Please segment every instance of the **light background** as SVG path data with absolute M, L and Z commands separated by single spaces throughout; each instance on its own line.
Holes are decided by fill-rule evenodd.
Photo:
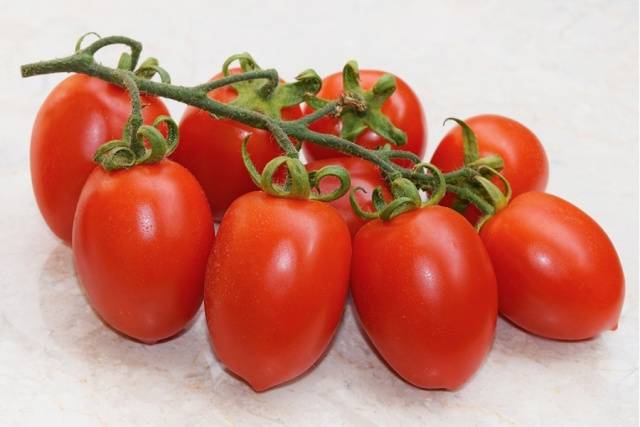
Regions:
M 94 1 L 37 2 L 1 0 L 0 5 L 0 248 L 0 425 L 121 425 L 130 424 L 177 425 L 533 425 L 636 425 L 638 418 L 638 9 L 636 1 L 454 1 L 358 2 L 344 1 L 302 2 L 231 1 L 173 2 Z M 329 355 L 310 374 L 287 386 L 259 395 L 221 369 L 209 350 L 202 312 L 189 332 L 165 344 L 146 346 L 125 340 L 103 326 L 86 303 L 74 276 L 70 250 L 53 237 L 38 214 L 31 192 L 28 171 L 28 148 L 31 126 L 40 102 L 63 75 L 19 79 L 19 64 L 69 54 L 78 36 L 86 31 L 134 36 L 145 44 L 144 54 L 158 57 L 177 83 L 191 84 L 209 79 L 230 54 L 249 50 L 263 67 L 276 67 L 286 79 L 311 66 L 323 75 L 339 70 L 347 59 L 357 58 L 362 68 L 373 67 L 400 74 L 422 98 L 429 126 L 428 158 L 447 129 L 440 125 L 446 116 L 464 117 L 485 112 L 505 114 L 522 121 L 537 134 L 547 149 L 551 170 L 548 191 L 568 199 L 588 212 L 608 231 L 621 256 L 627 279 L 627 295 L 619 330 L 587 342 L 565 344 L 532 337 L 500 320 L 493 350 L 479 373 L 459 392 L 430 392 L 412 388 L 389 372 L 371 352 L 357 330 L 350 307 Z M 171 112 L 179 119 L 183 106 L 170 102 Z M 105 62 L 117 54 L 102 55 Z

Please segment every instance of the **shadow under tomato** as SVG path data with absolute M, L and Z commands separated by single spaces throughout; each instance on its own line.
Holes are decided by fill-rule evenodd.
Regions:
M 246 380 L 226 367 L 224 363 L 219 359 L 212 344 L 209 332 L 207 331 L 206 336 L 207 342 L 213 356 L 213 360 L 221 367 L 224 373 L 235 379 L 253 392 L 259 394 L 267 393 L 271 391 L 275 391 L 299 382 L 309 377 L 322 363 L 330 352 L 340 332 L 344 326 L 346 307 L 343 312 L 336 330 L 324 351 L 323 351 L 319 357 L 305 372 L 294 378 L 285 382 L 264 390 L 258 391 L 254 390 Z
M 603 344 L 602 335 L 582 340 L 558 340 L 542 337 L 528 332 L 500 314 L 494 346 L 501 355 L 511 357 L 525 357 L 550 368 L 570 360 L 591 360 L 605 358 L 609 349 Z
M 151 345 L 142 343 L 124 335 L 110 327 L 100 317 L 91 307 L 75 274 L 71 249 L 60 242 L 51 252 L 42 266 L 39 281 L 39 291 L 38 295 L 40 312 L 48 333 L 52 355 L 59 357 L 61 366 L 67 366 L 68 357 L 101 369 L 107 366 L 115 367 L 138 368 L 152 371 L 171 371 L 188 378 L 200 377 L 200 383 L 207 377 L 201 374 L 206 363 L 200 359 L 204 358 L 202 350 L 206 344 L 199 329 L 203 328 L 203 313 L 200 309 L 185 330 L 174 336 Z

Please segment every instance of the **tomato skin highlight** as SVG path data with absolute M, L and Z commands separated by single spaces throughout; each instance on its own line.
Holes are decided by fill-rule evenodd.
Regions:
M 348 229 L 334 208 L 322 202 L 276 198 L 261 192 L 250 192 L 234 201 L 223 218 L 208 264 L 205 289 L 205 310 L 212 346 L 218 358 L 228 369 L 248 382 L 255 391 L 263 391 L 293 379 L 308 370 L 321 356 L 330 342 L 338 326 L 343 312 L 348 286 L 351 245 Z
M 267 162 L 283 153 L 269 131 L 250 127 L 241 123 L 226 119 L 214 119 L 209 112 L 190 106 L 185 111 L 180 122 L 180 143 L 171 158 L 186 167 L 198 179 L 207 196 L 215 220 L 219 221 L 230 204 L 241 195 L 257 189 L 248 174 L 242 160 L 241 151 L 242 143 L 246 136 L 251 135 L 247 148 L 251 158 L 258 171 L 262 171 Z M 237 92 L 229 85 L 209 92 L 209 97 L 223 103 L 229 103 L 237 96 Z M 302 114 L 299 105 L 282 109 L 282 120 L 294 120 L 300 118 Z M 223 77 L 222 72 L 211 78 L 214 80 Z M 231 69 L 232 74 L 238 73 L 240 69 Z
M 481 364 L 492 345 L 497 315 L 497 297 L 496 280 L 488 255 L 474 229 L 462 216 L 448 208 L 432 206 L 403 213 L 387 223 L 375 219 L 361 228 L 354 241 L 351 280 L 351 289 L 360 322 L 379 353 L 399 376 L 417 387 L 431 389 L 457 389 L 469 379 Z
M 480 234 L 492 260 L 498 281 L 500 311 L 507 318 L 525 330 L 547 338 L 562 340 L 580 340 L 594 337 L 607 329 L 616 329 L 624 298 L 624 277 L 620 261 L 613 245 L 602 228 L 583 211 L 561 198 L 541 192 L 529 192 L 513 199 L 507 207 L 484 224 Z
M 422 106 L 417 96 L 406 82 L 396 75 L 396 91 L 387 99 L 382 107 L 382 111 L 394 125 L 404 131 L 407 136 L 407 143 L 402 146 L 391 145 L 395 149 L 410 151 L 422 158 L 426 150 L 427 132 L 427 126 Z M 323 79 L 323 85 L 317 96 L 321 98 L 331 100 L 339 98 L 343 92 L 342 71 L 330 75 Z M 311 161 L 346 156 L 344 154 L 317 144 L 303 144 L 303 151 L 307 160 Z M 334 117 L 326 116 L 311 124 L 310 129 L 318 132 L 331 134 L 339 136 L 341 131 L 341 119 Z M 355 143 L 373 150 L 389 142 L 367 128 L 356 138 Z M 360 84 L 366 90 L 371 89 L 375 83 L 385 72 L 377 70 L 360 70 Z M 307 115 L 314 111 L 309 105 L 303 103 L 302 114 Z M 397 160 L 404 166 L 411 165 L 408 161 Z
M 130 98 L 126 91 L 117 86 L 93 77 L 80 74 L 74 74 L 64 80 L 53 89 L 41 106 L 33 126 L 30 150 L 30 164 L 32 184 L 36 200 L 41 213 L 51 231 L 67 244 L 71 243 L 73 218 L 80 193 L 87 178 L 95 167 L 93 156 L 98 147 L 108 141 L 121 137 L 123 127 L 131 112 Z M 160 98 L 142 95 L 141 102 L 145 107 L 142 111 L 145 124 L 150 124 L 157 116 L 170 114 Z
M 170 337 L 182 331 L 196 313 L 202 301 L 207 258 L 214 240 L 213 220 L 204 194 L 196 180 L 185 168 L 168 159 L 155 164 L 138 166 L 109 173 L 98 167 L 90 175 L 80 197 L 74 223 L 73 248 L 76 271 L 92 306 L 105 322 L 121 333 L 146 343 L 153 343 Z
M 531 191 L 544 191 L 548 181 L 548 160 L 543 146 L 534 133 L 520 123 L 507 117 L 493 114 L 485 114 L 472 117 L 465 121 L 476 135 L 480 157 L 495 155 L 501 156 L 504 162 L 504 167 L 501 173 L 509 182 L 514 196 Z M 463 166 L 463 144 L 461 126 L 455 126 L 441 141 L 432 157 L 431 162 L 443 172 L 448 172 L 456 170 Z M 471 205 L 465 210 L 464 214 L 470 222 L 474 223 L 481 217 L 481 213 L 475 206 Z M 455 195 L 448 193 L 442 201 L 441 205 L 451 207 L 455 199 Z M 493 182 L 502 188 L 502 184 L 498 178 L 493 178 Z
M 379 169 L 370 162 L 356 157 L 337 157 L 339 158 L 325 159 L 311 162 L 306 165 L 307 170 L 311 171 L 318 170 L 326 166 L 334 165 L 343 167 L 349 172 L 351 179 L 351 187 L 355 188 L 359 187 L 363 188 L 366 192 L 356 192 L 355 197 L 358 202 L 363 209 L 370 211 L 374 211 L 371 199 L 371 193 L 377 187 L 381 187 L 383 196 L 387 200 L 392 200 L 392 196 L 385 181 Z M 351 206 L 349 198 L 349 191 L 345 195 L 329 203 L 337 210 L 349 228 L 352 238 L 353 238 L 362 225 L 368 221 L 355 214 Z M 322 193 L 329 193 L 339 187 L 338 178 L 330 177 L 320 180 L 320 189 Z

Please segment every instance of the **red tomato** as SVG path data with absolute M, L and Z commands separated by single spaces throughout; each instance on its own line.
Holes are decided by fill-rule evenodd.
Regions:
M 368 336 L 386 362 L 404 379 L 417 387 L 433 389 L 457 389 L 477 370 L 492 345 L 497 314 L 497 297 L 496 280 L 488 255 L 474 229 L 462 216 L 447 208 L 435 206 L 414 210 L 400 215 L 387 222 L 375 220 L 363 226 L 354 239 L 351 279 L 352 293 L 359 318 Z
M 480 234 L 492 260 L 498 282 L 500 310 L 503 315 L 525 330 L 544 337 L 565 340 L 579 340 L 592 337 L 606 330 L 616 328 L 624 297 L 624 278 L 620 262 L 614 247 L 605 233 L 595 221 L 575 206 L 555 196 L 538 192 L 530 192 L 513 199 L 507 207 L 484 224 Z
M 131 112 L 130 98 L 125 90 L 99 79 L 79 74 L 75 74 L 67 78 L 54 88 L 40 108 L 32 132 L 30 152 L 30 160 L 32 184 L 38 206 L 49 228 L 66 243 L 71 244 L 72 225 L 74 214 L 80 193 L 87 178 L 95 167 L 93 156 L 98 147 L 108 141 L 121 138 L 123 127 Z M 142 95 L 141 100 L 146 107 L 142 110 L 145 123 L 150 124 L 157 116 L 169 114 L 163 102 L 159 98 Z
M 307 170 L 312 171 L 320 169 L 326 166 L 334 165 L 343 167 L 348 171 L 351 177 L 351 184 L 352 188 L 361 187 L 367 192 L 357 192 L 355 196 L 361 207 L 366 210 L 373 211 L 373 207 L 371 201 L 371 193 L 377 187 L 381 187 L 384 196 L 387 200 L 391 200 L 392 196 L 385 181 L 384 180 L 380 171 L 375 165 L 365 160 L 355 157 L 341 157 L 339 158 L 327 159 L 315 161 L 306 165 Z M 355 214 L 351 206 L 349 198 L 349 192 L 340 198 L 329 203 L 337 209 L 343 219 L 346 223 L 353 237 L 356 233 L 367 221 Z M 339 182 L 337 178 L 332 177 L 328 177 L 320 180 L 320 189 L 322 193 L 329 193 L 338 188 Z
M 535 135 L 525 126 L 514 120 L 503 116 L 486 114 L 473 117 L 464 121 L 474 132 L 477 139 L 480 156 L 497 155 L 501 156 L 504 162 L 504 169 L 500 172 L 509 181 L 514 197 L 527 191 L 543 191 L 546 187 L 548 179 L 548 162 L 543 146 Z M 463 166 L 463 147 L 461 126 L 456 126 L 442 139 L 430 162 L 445 172 L 456 170 Z M 480 216 L 480 211 L 474 206 L 469 206 L 464 215 L 474 224 Z M 440 204 L 447 206 L 452 206 L 456 196 L 448 194 Z M 494 178 L 495 183 L 502 186 L 498 179 Z
M 170 157 L 188 168 L 200 182 L 207 196 L 215 219 L 220 220 L 231 202 L 241 195 L 257 188 L 246 171 L 241 154 L 242 142 L 247 135 L 251 134 L 248 150 L 251 158 L 258 171 L 262 171 L 267 162 L 281 154 L 281 150 L 269 131 L 252 128 L 244 124 L 226 119 L 214 119 L 209 112 L 190 106 L 186 110 L 180 122 L 180 144 Z M 210 98 L 223 103 L 230 103 L 237 95 L 237 91 L 229 85 L 209 92 Z M 302 116 L 299 105 L 282 109 L 282 120 L 294 120 Z M 223 77 L 219 72 L 212 80 Z M 232 74 L 238 73 L 240 69 L 232 69 Z
M 382 111 L 396 127 L 404 131 L 407 135 L 407 143 L 399 149 L 413 152 L 421 158 L 425 152 L 427 136 L 427 127 L 421 103 L 415 93 L 403 80 L 396 76 L 396 90 L 386 101 L 382 107 Z M 321 89 L 317 96 L 321 98 L 331 100 L 339 98 L 343 90 L 342 72 L 338 72 L 325 78 Z M 344 154 L 317 144 L 304 144 L 303 148 L 306 158 L 310 161 L 335 157 L 344 156 Z M 326 116 L 310 125 L 310 129 L 318 132 L 339 135 L 341 131 L 341 122 L 339 118 Z M 389 142 L 368 129 L 356 138 L 355 143 L 369 148 L 376 148 Z M 360 84 L 366 90 L 372 88 L 375 83 L 386 72 L 375 70 L 360 70 Z M 314 110 L 306 104 L 302 106 L 304 115 L 309 114 Z
M 214 239 L 213 222 L 205 195 L 194 177 L 183 167 L 168 159 L 155 164 L 138 166 L 109 173 L 99 167 L 94 169 L 82 191 L 75 217 L 73 235 L 74 260 L 78 276 L 93 307 L 106 323 L 124 334 L 144 342 L 151 343 L 170 337 L 181 331 L 194 316 L 202 302 L 206 262 Z
M 336 330 L 342 314 L 348 287 L 351 248 L 349 230 L 335 210 L 323 202 L 277 198 L 261 192 L 251 192 L 239 198 L 232 204 L 222 220 L 216 242 L 209 259 L 205 289 L 205 311 L 212 344 L 217 356 L 228 369 L 245 380 L 257 391 L 265 390 L 295 378 L 310 368 L 323 354 Z

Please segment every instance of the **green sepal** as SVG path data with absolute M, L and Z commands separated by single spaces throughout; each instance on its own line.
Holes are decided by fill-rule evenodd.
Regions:
M 158 162 L 165 158 L 173 152 L 177 146 L 179 137 L 178 126 L 169 116 L 158 116 L 152 125 L 139 125 L 136 129 L 134 123 L 138 120 L 132 115 L 123 129 L 123 135 L 121 139 L 108 142 L 100 146 L 94 154 L 94 161 L 108 171 L 127 168 L 140 164 L 149 164 Z M 167 128 L 167 137 L 165 138 L 158 128 L 163 122 Z M 131 135 L 132 129 L 135 129 L 135 135 Z M 148 148 L 144 142 L 148 141 Z
M 427 169 L 437 180 L 436 186 L 429 196 L 428 200 L 423 203 L 422 202 L 422 206 L 428 206 L 435 205 L 439 203 L 446 193 L 446 180 L 444 176 L 440 170 L 435 166 L 430 163 L 426 162 L 422 162 L 415 165 L 413 169 L 415 171 L 419 171 L 423 168 Z
M 159 62 L 156 58 L 150 57 L 141 63 L 135 71 L 134 74 L 139 77 L 149 80 L 153 78 L 156 74 L 159 76 L 162 83 L 169 84 L 171 83 L 171 79 L 169 73 L 163 68 L 159 66 Z
M 462 120 L 453 117 L 449 117 L 443 122 L 443 126 L 448 121 L 454 121 L 461 127 L 462 133 L 464 156 L 464 165 L 468 165 L 471 164 L 479 159 L 479 151 L 477 139 L 472 129 Z
M 461 198 L 456 197 L 452 205 L 452 209 L 462 214 L 464 214 L 464 213 L 469 206 L 470 202 Z
M 113 140 L 101 145 L 96 151 L 93 158 L 95 162 L 101 165 L 105 170 L 110 171 L 131 167 L 136 163 L 136 156 L 129 146 L 121 140 Z
M 373 190 L 372 195 L 372 204 L 376 210 L 377 211 L 384 209 L 384 208 L 387 203 L 384 198 L 383 196 L 382 189 L 381 187 L 377 187 Z
M 405 178 L 399 178 L 392 181 L 391 186 L 391 191 L 396 199 L 401 198 L 406 198 L 412 201 L 416 207 L 420 206 L 422 202 L 419 192 L 417 188 L 413 182 Z
M 499 171 L 504 168 L 504 162 L 500 155 L 490 155 L 478 159 L 469 163 L 466 166 L 476 169 L 480 169 L 484 167 L 488 167 L 495 170 Z
M 418 208 L 420 205 L 416 205 L 414 200 L 408 197 L 401 197 L 395 199 L 387 205 L 383 210 L 379 212 L 379 218 L 384 221 L 388 221 L 405 212 L 407 212 Z
M 303 103 L 306 97 L 316 94 L 321 89 L 322 79 L 315 71 L 308 69 L 298 75 L 295 82 L 274 84 L 272 80 L 259 79 L 243 81 L 231 84 L 237 94 L 236 98 L 229 104 L 265 114 L 272 118 L 281 119 L 281 109 Z M 230 66 L 234 61 L 239 61 L 242 72 L 256 71 L 261 69 L 249 53 L 239 53 L 228 58 L 223 65 L 223 74 L 227 77 L 230 73 Z
M 117 65 L 117 69 L 123 70 L 130 71 L 132 70 L 133 64 L 132 58 L 130 54 L 126 52 L 123 52 L 119 58 L 118 64 Z
M 490 202 L 495 208 L 496 212 L 503 208 L 507 205 L 508 201 L 507 199 L 498 186 L 497 186 L 492 182 L 488 179 L 482 176 L 476 176 L 475 179 L 482 187 L 486 193 Z
M 359 85 L 359 70 L 356 61 L 349 61 L 343 69 L 343 86 L 344 94 L 341 101 L 343 106 L 339 114 L 342 120 L 341 137 L 353 142 L 365 129 L 370 129 L 387 141 L 397 146 L 405 145 L 407 141 L 406 133 L 392 124 L 388 117 L 383 114 L 381 110 L 383 103 L 395 92 L 396 86 L 395 77 L 390 74 L 385 74 L 376 82 L 371 90 L 366 91 Z M 315 105 L 311 104 L 312 108 L 317 109 Z
M 331 102 L 323 99 L 311 94 L 305 94 L 304 98 L 304 102 L 309 105 L 309 106 L 315 110 L 319 110 Z

